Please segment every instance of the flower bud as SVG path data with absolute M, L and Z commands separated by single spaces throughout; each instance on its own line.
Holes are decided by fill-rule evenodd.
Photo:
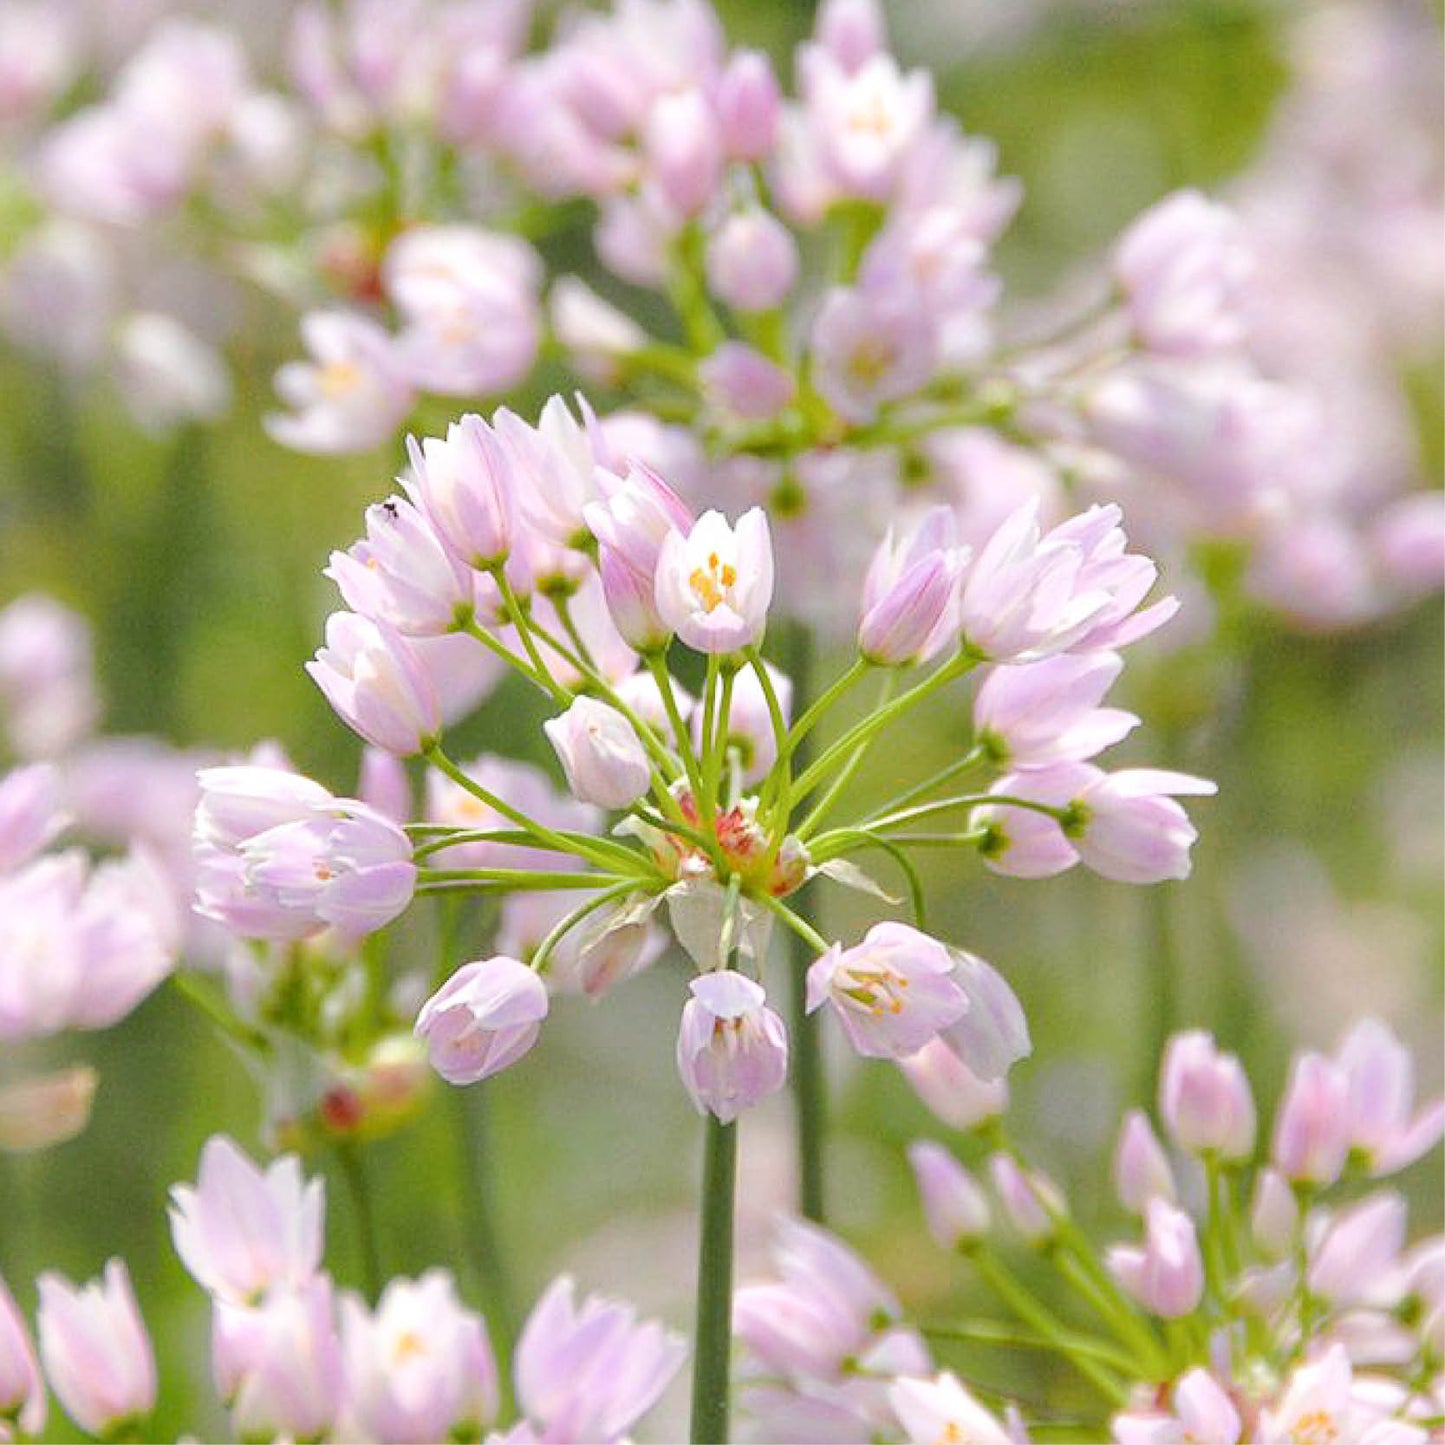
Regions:
M 891 529 L 876 551 L 865 578 L 858 641 L 862 656 L 877 665 L 896 666 L 926 661 L 955 638 L 958 628 L 958 589 L 966 554 L 957 546 L 955 521 L 951 509 L 933 508 L 906 541 L 897 541 Z
M 685 217 L 697 216 L 709 205 L 717 191 L 724 163 L 717 119 L 702 93 L 694 89 L 664 96 L 653 104 L 646 121 L 644 145 L 649 170 L 669 204 Z
M 1220 1055 L 1210 1034 L 1196 1030 L 1175 1035 L 1168 1044 L 1161 1070 L 1159 1112 L 1176 1144 L 1194 1153 L 1215 1152 L 1227 1160 L 1245 1160 L 1253 1150 L 1256 1124 L 1253 1098 L 1243 1069 L 1235 1055 Z
M 515 959 L 501 955 L 462 966 L 424 1005 L 415 1023 L 415 1034 L 427 1042 L 432 1065 L 447 1082 L 460 1085 L 474 1083 L 511 1065 L 534 1045 L 549 1007 L 546 988 L 536 973 Z
M 22 1315 L 2 1277 L 0 1277 L 0 1420 L 17 1422 L 22 1433 L 32 1437 L 38 1435 L 45 1423 L 46 1401 L 44 1384 L 31 1340 Z
M 1171 1319 L 1190 1313 L 1201 1300 L 1204 1282 L 1203 1262 L 1192 1217 L 1161 1198 L 1150 1199 L 1146 1213 L 1146 1239 L 1143 1247 L 1119 1246 L 1109 1250 L 1105 1263 L 1127 1292 L 1145 1307 L 1162 1318 Z
M 721 411 L 746 420 L 764 420 L 774 416 L 793 399 L 797 387 L 791 374 L 753 348 L 741 342 L 729 341 L 719 346 L 699 367 L 699 375 L 709 404 Z
M 1158 1197 L 1174 1203 L 1178 1194 L 1170 1165 L 1146 1115 L 1136 1108 L 1126 1115 L 1114 1161 L 1114 1181 L 1117 1195 L 1126 1209 L 1135 1214 L 1143 1214 L 1150 1199 Z
M 144 1420 L 155 1407 L 157 1388 L 156 1366 L 151 1344 L 137 1305 L 126 1266 L 120 1259 L 109 1260 L 102 1283 L 95 1280 L 78 1289 L 56 1273 L 42 1273 L 37 1283 L 40 1299 L 37 1321 L 41 1356 L 49 1383 L 72 1420 L 90 1435 L 104 1436 Z
M 1286 1092 L 1277 1112 L 1270 1156 L 1282 1175 L 1293 1183 L 1331 1184 L 1339 1178 L 1348 1153 L 1350 1124 L 1348 1076 L 1340 1066 L 1312 1051 L 1296 1057 Z
M 1272 1259 L 1282 1259 L 1290 1252 L 1299 1223 L 1299 1207 L 1293 1191 L 1280 1173 L 1272 1168 L 1265 1168 L 1257 1176 L 1251 1208 L 1251 1232 L 1255 1242 L 1263 1253 Z
M 606 808 L 623 809 L 647 792 L 650 780 L 650 769 L 646 752 L 631 724 L 610 705 L 595 698 L 579 696 L 563 716 L 544 722 L 544 729 L 563 766 L 570 789 L 578 799 Z
M 787 1075 L 788 1039 L 782 1019 L 765 1004 L 765 992 L 758 983 L 730 969 L 706 973 L 690 982 L 692 997 L 684 1007 L 677 1043 L 677 1062 L 680 1075 L 699 1112 L 710 1112 L 724 1124 L 733 1121 L 740 1113 L 782 1086 Z
M 776 145 L 781 111 L 779 85 L 770 59 L 763 51 L 739 50 L 732 55 L 718 82 L 715 101 L 724 149 L 731 159 L 753 162 L 760 161 L 770 155 Z
M 944 1146 L 928 1141 L 917 1141 L 909 1146 L 908 1156 L 914 1171 L 930 1232 L 941 1248 L 953 1250 L 963 1243 L 984 1236 L 988 1231 L 992 1220 L 984 1189 Z
M 1038 1171 L 1024 1171 L 1010 1155 L 1000 1152 L 990 1156 L 989 1169 L 994 1190 L 1011 1225 L 1024 1240 L 1031 1244 L 1041 1244 L 1052 1237 L 1057 1229 L 1055 1217 L 1067 1213 L 1064 1199 L 1052 1181 Z
M 705 256 L 707 281 L 712 294 L 736 310 L 748 312 L 771 310 L 781 305 L 797 279 L 799 263 L 797 246 L 791 232 L 776 216 L 756 205 L 729 215 L 708 240 Z
M 510 550 L 514 524 L 509 482 L 508 459 L 496 435 L 478 415 L 468 415 L 449 426 L 445 440 L 428 436 L 419 444 L 409 436 L 407 443 L 414 477 L 406 484 L 408 493 L 430 522 L 442 542 L 458 560 L 480 571 L 504 559 Z

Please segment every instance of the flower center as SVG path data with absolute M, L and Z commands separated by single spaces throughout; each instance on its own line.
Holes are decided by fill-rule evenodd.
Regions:
M 737 583 L 737 570 L 732 564 L 721 561 L 718 552 L 709 553 L 706 566 L 694 569 L 689 578 L 689 583 L 695 595 L 709 614 L 727 600 L 727 592 Z
M 872 968 L 854 967 L 847 972 L 849 983 L 841 992 L 877 1017 L 900 1014 L 904 1007 L 904 992 L 909 986 L 909 979 L 886 965 L 879 965 Z
M 322 396 L 329 400 L 336 400 L 348 394 L 356 389 L 361 379 L 360 369 L 353 363 L 348 361 L 333 361 L 319 368 L 318 383 Z
M 1333 1417 L 1328 1411 L 1317 1410 L 1301 1415 L 1288 1435 L 1291 1445 L 1332 1445 L 1339 1437 L 1339 1432 Z

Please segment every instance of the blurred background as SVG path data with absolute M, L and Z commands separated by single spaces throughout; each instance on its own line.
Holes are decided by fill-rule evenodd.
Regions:
M 1038 885 L 987 876 L 975 862 L 925 855 L 934 929 L 1000 966 L 1029 1010 L 1036 1052 L 1014 1075 L 1013 1123 L 1089 1225 L 1125 1224 L 1104 1183 L 1121 1109 L 1152 1098 L 1154 1060 L 1171 1028 L 1205 1026 L 1246 1060 L 1266 1117 L 1295 1046 L 1331 1047 L 1359 1013 L 1380 1014 L 1416 1049 L 1422 1090 L 1442 1083 L 1442 616 L 1436 598 L 1363 626 L 1328 630 L 1248 608 L 1130 666 L 1121 701 L 1147 720 L 1128 756 L 1217 778 L 1220 797 L 1193 810 L 1201 835 L 1191 881 L 1136 891 L 1079 873 Z M 357 534 L 362 507 L 386 494 L 403 458 L 388 448 L 361 458 L 301 458 L 264 437 L 275 367 L 298 350 L 291 316 L 259 292 L 236 288 L 219 302 L 244 314 L 247 351 L 233 371 L 234 406 L 222 420 L 155 438 L 136 426 L 104 387 L 78 383 L 30 348 L 0 336 L 0 604 L 39 590 L 75 609 L 91 624 L 105 731 L 225 754 L 279 738 L 299 767 L 348 792 L 359 748 L 303 672 L 335 595 L 319 569 Z M 1322 8 L 1197 0 L 902 0 L 888 7 L 901 57 L 936 69 L 941 105 L 998 146 L 1001 173 L 1023 180 L 1024 205 L 996 256 L 1010 292 L 1026 296 L 1052 289 L 1158 196 L 1186 184 L 1241 196 L 1301 116 L 1297 94 L 1314 67 L 1346 64 Z M 510 1285 L 524 1303 L 559 1269 L 688 1325 L 700 1133 L 673 1071 L 678 975 L 664 965 L 595 1006 L 564 999 L 526 1065 L 463 1095 L 439 1086 L 422 1118 L 370 1150 L 386 1272 L 446 1264 L 476 1288 L 450 1113 L 462 1110 L 493 1161 L 498 1226 Z M 158 1431 L 218 1428 L 206 1376 L 206 1301 L 176 1261 L 162 1217 L 168 1185 L 193 1178 L 201 1142 L 220 1129 L 255 1149 L 263 1108 L 252 1078 L 197 1014 L 164 988 L 117 1029 L 0 1051 L 0 1077 L 46 1062 L 89 1061 L 101 1076 L 91 1127 L 48 1153 L 0 1155 L 0 1268 L 28 1309 L 39 1269 L 90 1278 L 114 1252 L 127 1258 L 168 1374 Z M 918 1135 L 944 1136 L 896 1071 L 842 1058 L 832 1065 L 832 1216 L 921 1317 L 937 1317 L 969 1292 L 923 1234 L 902 1147 Z M 793 1198 L 788 1104 L 780 1099 L 743 1123 L 742 1273 L 757 1268 L 769 1218 Z M 1442 485 L 1439 312 L 1392 375 L 1421 476 Z M 468 743 L 546 763 L 534 700 L 508 682 L 464 729 Z M 719 3 L 731 39 L 786 56 L 811 25 L 810 4 Z M 1067 1411 L 1070 1385 L 1036 1360 L 999 1354 L 968 1360 L 971 1375 Z M 358 1279 L 354 1220 L 332 1157 L 309 1161 L 331 1177 L 328 1256 L 342 1280 Z M 154 17 L 183 7 L 113 0 L 96 8 L 96 35 L 121 54 Z M 907 747 L 918 776 L 967 735 L 967 718 L 932 712 Z M 1419 1232 L 1442 1223 L 1437 1155 L 1404 1176 Z M 248 1 L 244 9 L 260 56 L 271 54 L 284 7 Z M 551 261 L 587 274 L 582 224 L 542 243 Z M 829 893 L 822 931 L 847 937 L 857 920 Z M 545 369 L 514 405 L 525 414 L 551 389 Z M 1433 7 L 1400 11 L 1439 42 Z M 1390 286 L 1389 264 L 1357 286 Z

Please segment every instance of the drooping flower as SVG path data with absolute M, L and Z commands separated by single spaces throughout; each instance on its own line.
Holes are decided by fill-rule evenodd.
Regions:
M 811 1013 L 828 1001 L 857 1052 L 868 1056 L 900 1059 L 915 1053 L 969 1010 L 969 998 L 953 977 L 955 961 L 943 944 L 907 925 L 885 921 L 870 929 L 860 944 L 846 950 L 836 943 L 810 967 L 807 980 L 807 1009 Z
M 427 1043 L 433 1067 L 451 1084 L 473 1084 L 509 1066 L 533 1047 L 548 1009 L 547 990 L 537 974 L 516 959 L 500 955 L 464 965 L 425 1003 L 416 1020 L 415 1033 Z
M 1106 1263 L 1117 1280 L 1141 1305 L 1162 1318 L 1173 1319 L 1193 1312 L 1202 1296 L 1204 1281 L 1203 1261 L 1192 1217 L 1158 1195 L 1148 1200 L 1145 1210 L 1146 1236 L 1143 1246 L 1115 1246 L 1107 1252 Z
M 577 798 L 604 808 L 617 809 L 627 807 L 648 791 L 651 770 L 647 753 L 631 724 L 612 705 L 592 697 L 578 696 L 562 716 L 544 722 L 544 730 L 561 762 L 571 791 Z
M 909 1146 L 908 1152 L 931 1235 L 942 1248 L 952 1251 L 962 1243 L 985 1235 L 990 1227 L 991 1214 L 984 1190 L 965 1167 L 942 1145 L 929 1141 L 917 1141 Z
M 677 1043 L 677 1063 L 683 1082 L 700 1112 L 710 1112 L 725 1124 L 737 1118 L 739 1114 L 782 1086 L 787 1074 L 788 1046 L 786 1029 L 781 1018 L 765 1004 L 766 995 L 760 984 L 733 970 L 708 972 L 690 982 L 692 997 L 684 1007 Z

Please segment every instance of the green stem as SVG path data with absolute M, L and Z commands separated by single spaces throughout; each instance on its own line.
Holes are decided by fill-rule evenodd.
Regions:
M 722 1122 L 711 1113 L 707 1116 L 702 1189 L 691 1429 L 690 1438 L 694 1445 L 724 1445 L 728 1438 L 730 1387 L 734 1199 L 736 1178 L 737 1124 Z
M 880 818 L 904 808 L 954 778 L 986 761 L 988 755 L 983 748 L 976 746 L 968 751 L 964 756 L 947 765 L 919 783 L 909 788 L 881 805 L 860 824 L 864 827 L 870 827 Z
M 1069 816 L 1069 809 L 1014 795 L 994 793 L 958 795 L 925 803 L 870 821 L 867 825 L 870 829 L 890 828 L 963 807 L 1003 806 L 1016 807 L 1050 816 L 1062 825 Z
M 544 693 L 553 696 L 553 689 L 549 682 L 533 668 L 531 664 L 508 648 L 488 630 L 472 619 L 457 630 L 479 642 Z
M 654 652 L 647 655 L 646 662 L 657 684 L 664 708 L 676 740 L 678 753 L 682 760 L 695 803 L 700 815 L 703 786 L 697 758 L 693 748 L 689 731 L 681 715 L 673 689 L 671 677 L 662 654 Z
M 1101 1365 L 1116 1370 L 1129 1377 L 1137 1370 L 1137 1361 L 1126 1353 L 1100 1340 L 1061 1327 L 1056 1337 L 1027 1333 L 996 1321 L 973 1319 L 944 1325 L 920 1325 L 920 1332 L 928 1339 L 1000 1346 L 1004 1348 L 1057 1352 L 1065 1344 L 1070 1354 L 1092 1358 Z
M 797 945 L 790 949 L 789 971 L 792 1048 L 791 1080 L 796 1118 L 800 1211 L 803 1217 L 818 1223 L 824 1222 L 826 1211 L 824 1145 L 826 1122 L 820 1015 L 807 1012 L 807 971 L 813 959 Z
M 483 1294 L 488 1331 L 497 1351 L 500 1382 L 510 1382 L 510 1357 L 516 1334 L 516 1316 L 506 1259 L 497 1228 L 493 1181 L 497 1174 L 492 1165 L 492 1145 L 487 1090 L 476 1088 L 452 1090 L 452 1125 L 461 1166 L 461 1225 L 464 1252 L 470 1261 Z
M 860 743 L 846 764 L 796 831 L 800 841 L 805 841 L 815 832 L 857 772 L 876 738 L 876 734 Z M 896 676 L 891 672 L 886 675 L 877 705 L 880 709 L 888 703 Z
M 564 708 L 570 705 L 572 698 L 571 692 L 556 681 L 538 649 L 527 611 L 516 595 L 506 575 L 505 567 L 499 564 L 489 569 L 507 609 L 507 614 L 514 627 L 531 663 L 537 678 Z
M 1059 1353 L 1067 1359 L 1114 1404 L 1122 1405 L 1128 1397 L 1120 1382 L 1105 1370 L 1091 1354 L 1076 1354 L 1070 1348 L 1070 1334 L 1060 1323 L 1004 1266 L 982 1247 L 976 1247 L 968 1255 L 984 1280 L 1021 1320 L 1054 1343 Z
M 369 1184 L 359 1147 L 349 1140 L 337 1144 L 337 1156 L 353 1203 L 356 1219 L 358 1244 L 365 1295 L 374 1304 L 381 1291 L 382 1276 L 375 1218 Z
M 214 997 L 210 988 L 182 967 L 171 974 L 172 987 L 189 1003 L 200 1011 L 226 1038 L 246 1052 L 264 1056 L 270 1054 L 271 1042 L 264 1033 L 245 1024 L 228 1011 L 222 1003 Z
M 611 902 L 634 891 L 636 885 L 629 880 L 608 889 L 587 901 L 560 920 L 548 933 L 532 956 L 530 966 L 538 973 L 543 972 L 552 953 L 565 935 L 592 914 Z
M 418 886 L 443 882 L 474 882 L 500 885 L 514 891 L 552 891 L 576 889 L 594 889 L 616 880 L 616 875 L 586 872 L 569 872 L 499 868 L 495 869 L 424 869 L 419 873 Z

